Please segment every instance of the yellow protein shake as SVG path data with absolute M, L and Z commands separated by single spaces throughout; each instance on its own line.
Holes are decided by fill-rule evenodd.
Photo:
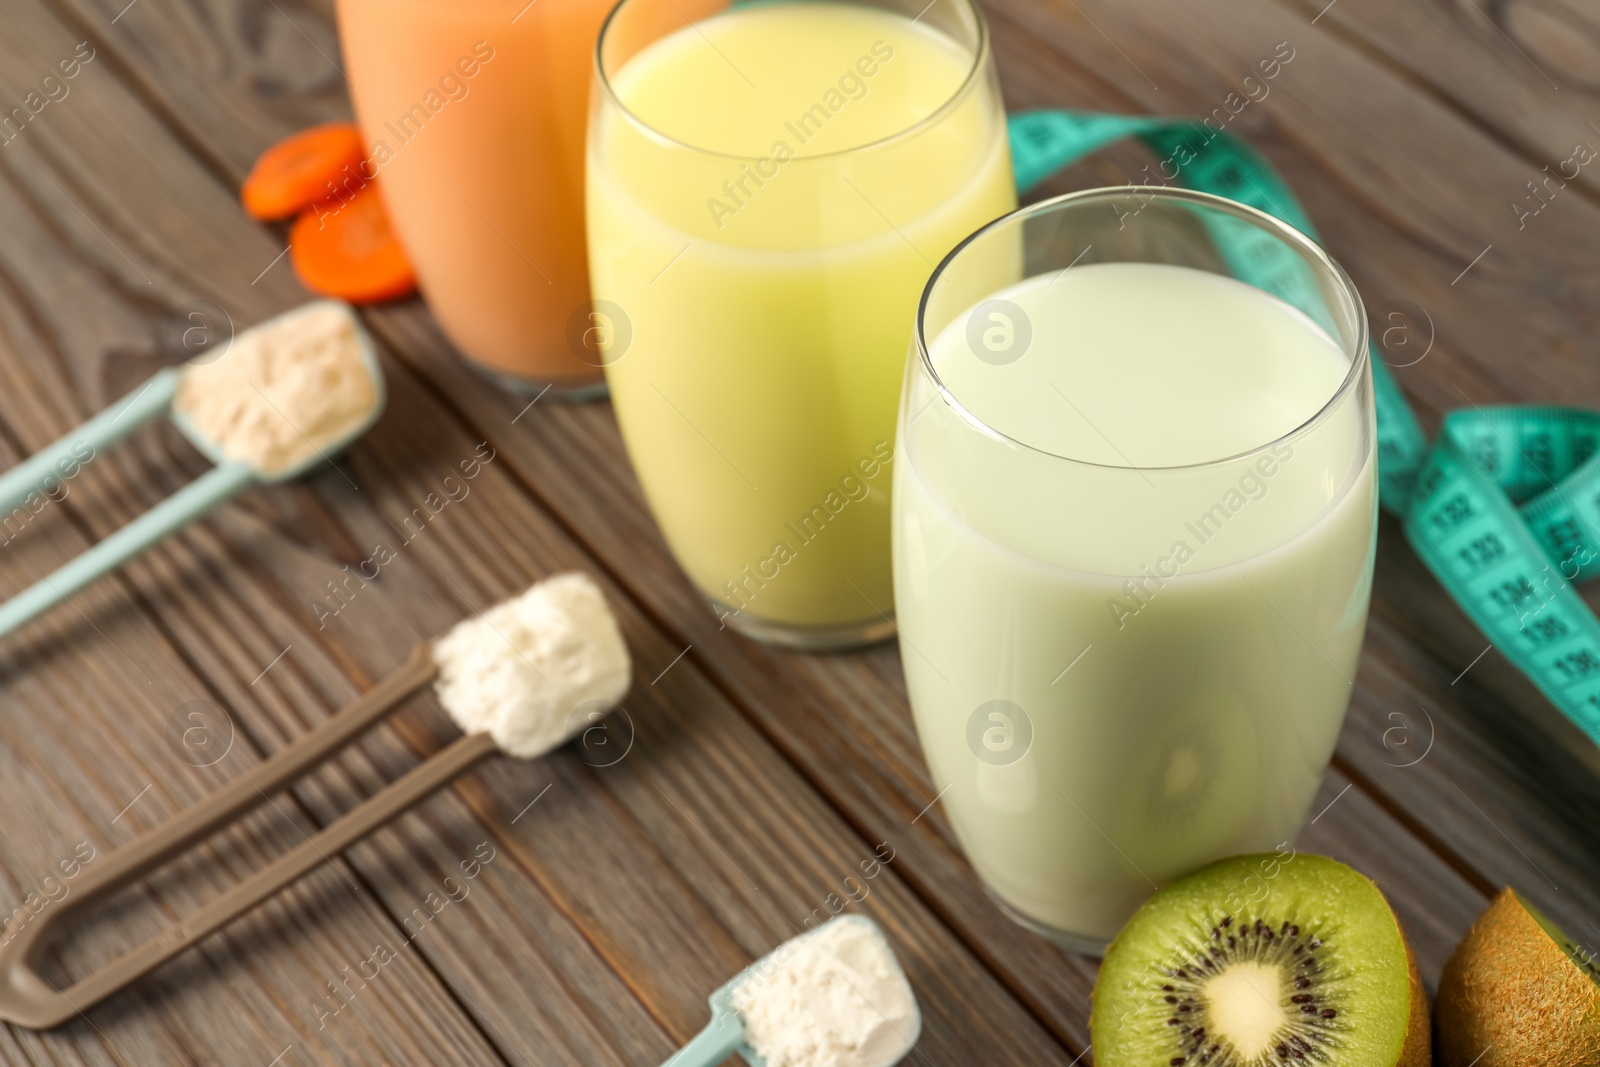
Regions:
M 1294 837 L 1331 755 L 1350 696 L 1367 616 L 1376 518 L 1375 460 L 1366 369 L 1313 318 L 1272 295 L 1226 275 L 1161 262 L 1105 262 L 1044 271 L 984 293 L 959 277 L 929 295 L 930 308 L 954 299 L 929 327 L 926 364 L 914 356 L 902 416 L 895 484 L 895 586 L 904 673 L 932 779 L 967 854 L 991 891 L 1023 921 L 1082 949 L 1103 945 L 1156 886 L 1224 855 L 1272 850 Z M 968 253 L 1015 277 L 1016 233 L 970 244 L 947 268 L 958 272 Z M 1081 216 L 1038 217 L 1035 233 L 1081 229 Z M 1118 239 L 1114 214 L 1105 230 L 1066 246 L 1108 248 Z M 1174 210 L 1172 228 L 1192 226 Z
M 689 26 L 651 0 L 624 0 L 602 38 L 603 85 L 590 129 L 588 213 L 592 282 L 606 337 L 607 376 L 629 454 L 656 517 L 679 561 L 729 625 L 764 638 L 807 647 L 834 647 L 886 635 L 892 610 L 889 514 L 894 409 L 917 296 L 933 265 L 971 229 L 1015 206 L 1004 123 L 979 16 L 964 2 L 927 15 L 846 3 L 775 3 L 724 10 Z

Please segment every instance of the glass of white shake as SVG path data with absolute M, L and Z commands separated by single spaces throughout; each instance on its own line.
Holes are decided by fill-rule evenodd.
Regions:
M 893 506 L 894 581 L 902 657 L 919 735 L 956 832 L 982 879 L 1014 918 L 1074 949 L 1097 952 L 1154 888 L 1219 856 L 1275 849 L 1295 835 L 1329 760 L 1351 695 L 1368 607 L 1376 528 L 1375 427 L 1364 309 L 1348 277 L 1313 240 L 1268 215 L 1205 193 L 1124 187 L 1083 192 L 1032 205 L 985 226 L 952 252 L 931 276 L 919 307 L 901 405 Z

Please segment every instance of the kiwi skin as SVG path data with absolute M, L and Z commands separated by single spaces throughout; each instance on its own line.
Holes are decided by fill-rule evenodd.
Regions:
M 1473 925 L 1445 967 L 1440 982 L 1436 1016 L 1440 1067 L 1584 1067 L 1600 1064 L 1600 986 L 1571 958 L 1538 915 L 1509 888 L 1501 892 Z
M 1396 1067 L 1430 1067 L 1433 1052 L 1427 992 L 1420 977 L 1414 953 L 1408 941 L 1405 942 L 1410 982 L 1409 1024 L 1407 1036 Z M 1398 928 L 1399 921 L 1396 915 L 1395 920 Z

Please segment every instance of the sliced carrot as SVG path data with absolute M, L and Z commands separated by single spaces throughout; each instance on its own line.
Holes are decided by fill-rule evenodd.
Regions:
M 350 183 L 362 184 L 363 141 L 356 127 L 348 123 L 334 122 L 307 129 L 274 145 L 259 157 L 241 189 L 241 200 L 247 213 L 260 221 L 287 218 L 330 193 L 330 188 L 342 192 Z
M 404 250 L 391 230 L 376 182 L 370 182 L 348 198 L 319 201 L 303 212 L 292 226 L 289 237 L 292 263 L 304 286 L 315 292 L 362 304 L 391 299 L 411 293 L 416 286 L 414 271 Z

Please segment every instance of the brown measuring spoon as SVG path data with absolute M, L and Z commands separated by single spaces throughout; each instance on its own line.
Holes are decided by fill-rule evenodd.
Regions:
M 460 624 L 438 641 L 418 646 L 401 668 L 279 753 L 187 811 L 115 851 L 76 882 L 77 893 L 19 930 L 0 950 L 0 1020 L 35 1029 L 51 1028 L 69 1020 L 230 922 L 428 796 L 489 755 L 499 751 L 534 759 L 590 725 L 626 692 L 630 671 L 627 649 L 599 589 L 585 576 L 570 573 L 537 584 L 521 595 Z M 55 931 L 85 909 L 192 848 L 319 765 L 436 678 L 441 702 L 467 734 L 253 875 L 101 969 L 61 990 L 38 972 L 37 964 Z M 494 675 L 500 684 L 487 694 L 474 688 L 474 679 Z

